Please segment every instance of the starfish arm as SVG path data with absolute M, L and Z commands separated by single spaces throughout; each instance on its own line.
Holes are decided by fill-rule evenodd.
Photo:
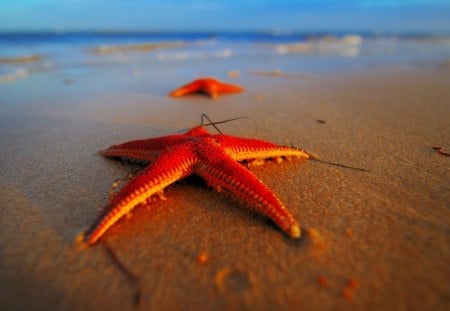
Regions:
M 189 143 L 185 143 L 171 148 L 161 154 L 158 158 L 118 192 L 118 194 L 104 208 L 91 227 L 86 232 L 84 236 L 84 241 L 89 245 L 95 244 L 112 225 L 117 222 L 120 218 L 128 213 L 135 207 L 140 204 L 145 204 L 147 200 L 154 195 L 159 193 L 170 184 L 191 174 L 196 158 Z
M 214 135 L 214 137 L 225 150 L 230 157 L 236 161 L 253 160 L 258 160 L 270 158 L 280 159 L 282 157 L 290 158 L 294 157 L 297 158 L 308 159 L 309 155 L 301 149 L 277 145 L 266 141 L 254 139 L 243 138 L 227 135 Z
M 205 93 L 209 94 L 213 99 L 217 99 L 219 95 L 219 94 L 232 93 L 238 93 L 243 91 L 242 87 L 230 84 L 223 83 L 218 81 L 214 79 L 206 79 L 202 87 L 202 91 Z
M 179 88 L 171 92 L 169 95 L 173 97 L 178 97 L 183 96 L 187 94 L 195 93 L 200 91 L 203 85 L 203 82 L 199 80 L 196 80 Z
M 199 163 L 195 169 L 195 173 L 201 176 L 212 186 L 219 190 L 223 188 L 229 191 L 239 200 L 245 202 L 257 211 L 271 219 L 285 232 L 292 238 L 299 238 L 301 233 L 299 225 L 291 214 L 281 202 L 256 176 L 243 166 L 232 159 L 218 146 L 213 143 L 206 144 L 197 149 L 199 153 Z
M 102 155 L 108 157 L 125 157 L 135 159 L 137 160 L 152 161 L 161 154 L 162 151 L 174 145 L 180 144 L 187 140 L 186 139 L 185 135 L 169 135 L 163 137 L 135 140 L 127 142 L 120 144 L 114 145 L 106 149 L 99 152 Z

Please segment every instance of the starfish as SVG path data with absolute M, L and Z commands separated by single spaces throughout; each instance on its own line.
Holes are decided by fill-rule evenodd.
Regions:
M 176 134 L 160 137 L 131 141 L 112 146 L 100 152 L 105 157 L 125 157 L 138 160 L 150 161 L 150 164 L 139 173 L 114 196 L 104 208 L 90 228 L 82 234 L 81 239 L 88 245 L 94 245 L 105 233 L 112 226 L 120 219 L 138 205 L 144 205 L 161 195 L 163 189 L 176 181 L 193 174 L 198 175 L 205 179 L 208 185 L 219 191 L 226 190 L 232 194 L 235 198 L 246 203 L 258 212 L 273 220 L 287 235 L 293 238 L 299 238 L 301 234 L 300 226 L 283 204 L 250 170 L 239 162 L 257 165 L 269 158 L 278 162 L 284 159 L 299 158 L 308 159 L 309 155 L 301 149 L 281 146 L 262 140 L 244 138 L 221 134 L 211 134 L 202 126 L 197 126 L 182 134 Z
M 230 84 L 223 83 L 213 78 L 199 78 L 171 92 L 169 95 L 173 97 L 178 97 L 194 93 L 204 93 L 210 95 L 214 99 L 218 98 L 219 94 L 226 93 L 238 93 L 244 90 L 242 87 Z

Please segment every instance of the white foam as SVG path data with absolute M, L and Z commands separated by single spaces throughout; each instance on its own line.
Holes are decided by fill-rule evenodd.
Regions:
M 13 71 L 13 72 L 0 75 L 0 83 L 14 82 L 15 81 L 19 79 L 26 78 L 29 74 L 27 70 L 23 68 L 18 68 Z

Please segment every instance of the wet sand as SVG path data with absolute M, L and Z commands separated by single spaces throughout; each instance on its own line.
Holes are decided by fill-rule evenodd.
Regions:
M 0 87 L 0 304 L 7 310 L 42 309 L 77 310 L 178 309 L 251 310 L 334 309 L 447 310 L 450 306 L 450 231 L 450 169 L 450 158 L 431 148 L 438 146 L 449 153 L 450 115 L 450 71 L 446 68 L 382 69 L 357 73 L 297 76 L 240 74 L 236 79 L 228 78 L 226 71 L 220 79 L 245 86 L 246 93 L 225 96 L 216 101 L 203 96 L 174 99 L 166 96 L 170 90 L 189 81 L 186 77 L 169 71 L 163 77 L 150 79 L 130 76 L 114 80 L 96 76 L 79 77 L 67 84 L 62 76 L 41 74 Z M 249 115 L 258 125 L 255 137 L 276 143 L 299 146 L 321 159 L 370 170 L 366 173 L 313 161 L 270 163 L 251 169 L 281 199 L 302 225 L 303 235 L 299 241 L 290 240 L 270 222 L 224 195 L 207 188 L 199 182 L 182 181 L 171 186 L 164 192 L 168 199 L 134 211 L 131 218 L 122 220 L 106 233 L 104 240 L 117 257 L 138 278 L 135 283 L 119 269 L 103 245 L 81 250 L 72 243 L 75 236 L 90 225 L 106 201 L 113 181 L 138 169 L 137 165 L 103 158 L 95 152 L 114 144 L 133 139 L 170 134 L 199 124 L 201 113 L 207 113 L 214 121 Z M 245 119 L 219 126 L 224 133 L 250 137 L 255 130 L 253 122 Z M 138 291 L 140 295 L 139 304 L 134 300 Z

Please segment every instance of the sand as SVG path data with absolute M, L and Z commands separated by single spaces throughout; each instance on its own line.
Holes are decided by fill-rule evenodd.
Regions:
M 369 310 L 447 310 L 450 306 L 450 219 L 449 158 L 431 149 L 438 146 L 450 152 L 450 93 L 448 68 L 379 69 L 370 71 L 316 75 L 258 75 L 242 71 L 237 79 L 229 79 L 225 71 L 221 79 L 247 87 L 244 94 L 225 96 L 214 102 L 203 95 L 174 100 L 166 94 L 189 79 L 170 71 L 160 79 L 135 81 L 132 75 L 118 81 L 108 80 L 107 76 L 83 76 L 68 80 L 63 76 L 44 74 L 0 86 L 0 304 L 3 310 L 195 310 L 199 309 L 230 310 L 362 309 Z M 254 121 L 244 119 L 219 126 L 224 133 L 251 137 L 257 124 L 256 138 L 301 147 L 321 159 L 370 170 L 366 172 L 337 167 L 314 161 L 270 163 L 252 169 L 280 198 L 301 223 L 303 235 L 299 241 L 290 240 L 270 222 L 229 198 L 196 182 L 183 181 L 169 187 L 165 193 L 167 200 L 156 202 L 147 209 L 135 210 L 130 218 L 121 221 L 106 233 L 104 240 L 117 257 L 138 280 L 133 281 L 116 265 L 103 244 L 80 251 L 73 242 L 75 236 L 90 225 L 105 202 L 113 181 L 138 169 L 138 165 L 101 158 L 96 152 L 113 144 L 133 139 L 170 134 L 200 123 L 200 113 L 207 113 L 214 121 L 249 115 Z

